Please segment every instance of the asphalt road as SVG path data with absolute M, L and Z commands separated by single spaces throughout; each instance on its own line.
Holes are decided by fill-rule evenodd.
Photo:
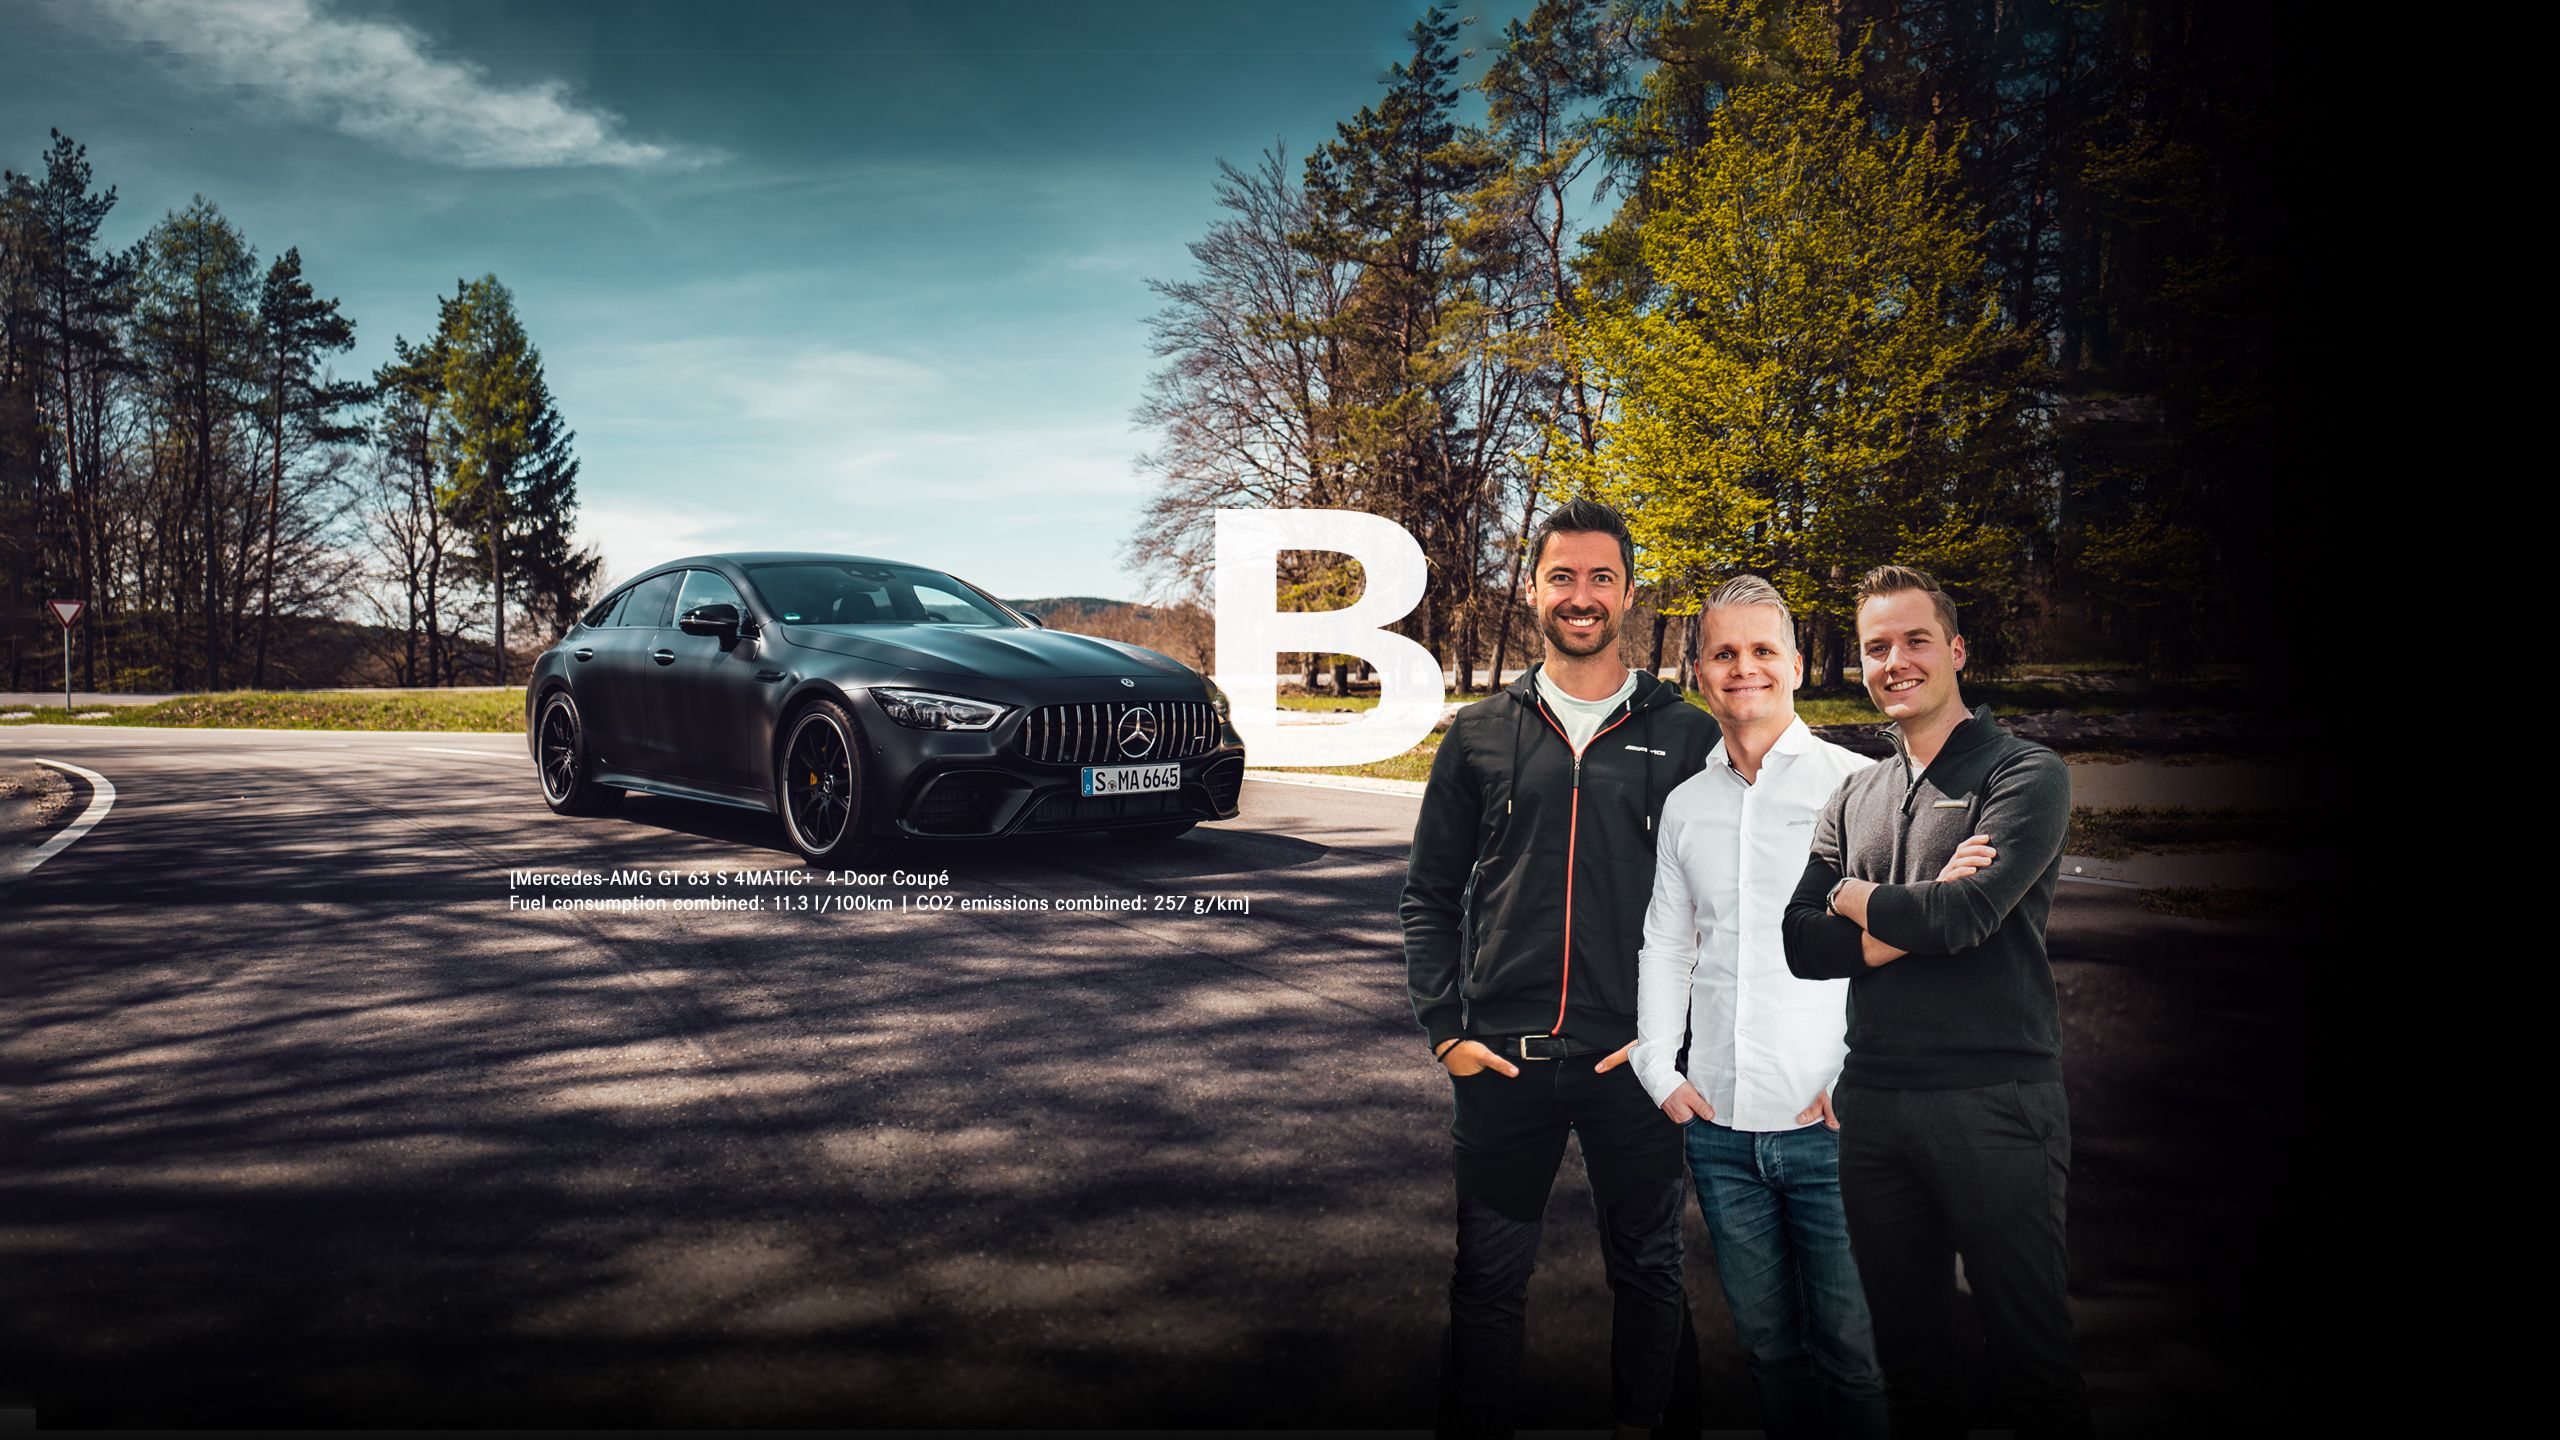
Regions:
M 1094 838 L 913 848 L 891 864 L 948 882 L 797 886 L 749 873 L 800 871 L 768 817 L 636 796 L 609 820 L 550 816 L 516 736 L 35 729 L 0 730 L 0 761 L 44 755 L 100 771 L 119 791 L 106 821 L 0 898 L 0 1276 L 0 1405 L 33 1404 L 42 1425 L 1425 1426 L 1448 1265 L 1447 1086 L 1411 1027 L 1393 914 L 1414 807 L 1406 797 L 1251 782 L 1241 819 L 1150 850 Z M 2299 948 L 2281 935 L 2146 918 L 2121 890 L 2066 886 L 2053 925 L 2075 1103 L 2074 1264 L 2086 1369 L 2118 1430 L 2236 1418 L 2280 1400 L 2286 1372 L 2253 1338 L 2294 1304 L 2281 1211 L 2298 1185 L 2290 1113 L 2304 1064 Z M 1605 1425 L 1607 1307 L 1580 1167 L 1568 1160 L 1531 1299 L 1525 1425 Z M 1694 1210 L 1688 1231 L 1713 1426 L 1758 1423 Z M 540 896 L 764 901 L 765 910 L 517 909 Z M 537 888 L 512 875 L 671 873 L 672 883 Z M 1135 897 L 1138 913 L 968 907 Z

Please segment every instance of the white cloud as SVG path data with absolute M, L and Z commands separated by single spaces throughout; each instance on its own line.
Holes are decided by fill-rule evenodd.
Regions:
M 637 573 L 641 569 L 675 557 L 720 548 L 711 514 L 698 507 L 629 497 L 605 499 L 585 498 L 579 509 L 577 539 L 581 545 L 593 544 L 605 560 L 598 593 L 606 586 Z
M 579 377 L 582 385 L 639 398 L 658 416 L 771 425 L 828 427 L 906 407 L 942 384 L 944 377 L 932 367 L 904 358 L 824 343 L 752 336 L 707 336 L 622 343 L 609 355 L 590 356 Z
M 68 13 L 119 29 L 125 37 L 162 51 L 181 77 L 197 84 L 246 87 L 291 115 L 432 162 L 471 168 L 643 167 L 699 163 L 709 154 L 628 138 L 619 115 L 579 100 L 561 80 L 511 85 L 495 81 L 477 64 L 433 55 L 428 37 L 394 20 L 330 16 L 313 0 L 88 0 Z

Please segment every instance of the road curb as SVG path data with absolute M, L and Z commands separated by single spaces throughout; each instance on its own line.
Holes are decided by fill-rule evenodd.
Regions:
M 31 755 L 29 761 L 78 777 L 90 786 L 89 801 L 80 814 L 32 851 L 0 867 L 0 887 L 12 885 L 32 874 L 45 863 L 83 837 L 109 814 L 117 795 L 116 787 L 105 776 L 81 766 Z

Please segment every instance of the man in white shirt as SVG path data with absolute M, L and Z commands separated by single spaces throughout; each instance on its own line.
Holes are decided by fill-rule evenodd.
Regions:
M 1787 968 L 1781 919 L 1804 868 L 1817 817 L 1845 778 L 1875 762 L 1816 737 L 1793 711 L 1805 668 L 1783 598 L 1767 580 L 1745 575 L 1722 584 L 1700 613 L 1699 686 L 1723 736 L 1701 771 L 1674 789 L 1665 807 L 1638 971 L 1638 1038 L 1629 1061 L 1652 1100 L 1685 1129 L 1686 1154 L 1713 1245 L 1715 1264 L 1773 1436 L 1884 1435 L 1887 1422 L 1867 1307 L 1849 1246 L 1838 1181 L 1838 1143 L 1827 1097 L 1844 1061 L 1847 981 L 1801 981 Z M 1678 1064 L 1687 1033 L 1687 1074 Z

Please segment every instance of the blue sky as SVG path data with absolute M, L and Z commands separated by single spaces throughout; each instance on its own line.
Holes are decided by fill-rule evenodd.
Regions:
M 307 275 L 357 322 L 359 344 L 340 372 L 369 373 L 398 333 L 418 337 L 457 278 L 493 271 L 514 290 L 582 457 L 583 528 L 616 576 L 673 554 L 720 548 L 854 549 L 943 566 L 1008 595 L 1142 593 L 1121 552 L 1146 491 L 1130 460 L 1151 441 L 1129 421 L 1149 369 L 1146 279 L 1186 273 L 1184 246 L 1208 225 L 1216 160 L 1248 161 L 1277 139 L 1299 158 L 1376 94 L 1422 4 L 1367 0 L 889 3 L 670 5 L 588 0 L 0 0 L 0 165 L 36 168 L 52 127 L 86 144 L 99 181 L 120 193 L 107 238 L 120 245 L 199 192 L 214 200 L 266 257 L 298 245 Z M 1480 5 L 1463 43 L 1484 46 L 1522 4 Z

